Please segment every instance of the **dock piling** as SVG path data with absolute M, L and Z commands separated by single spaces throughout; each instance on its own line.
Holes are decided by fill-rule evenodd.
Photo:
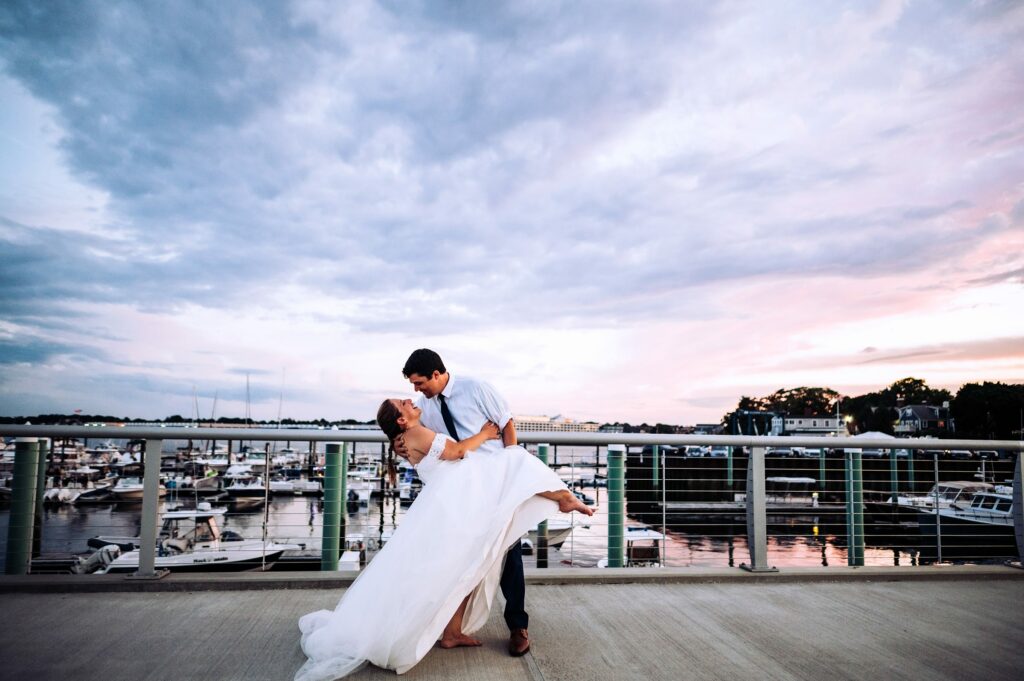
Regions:
M 32 546 L 31 554 L 33 558 L 38 557 L 41 552 L 44 498 L 47 460 L 51 448 L 49 439 L 41 438 L 39 442 L 39 451 L 36 481 L 36 491 L 35 495 Z
M 624 544 L 625 525 L 624 502 L 624 466 L 626 449 L 625 445 L 613 444 L 607 447 L 608 531 L 607 565 L 611 568 L 623 567 L 625 549 Z
M 345 479 L 347 466 L 347 459 L 344 443 L 328 443 L 325 447 L 325 474 L 323 486 L 324 499 L 321 566 L 321 571 L 337 571 L 344 532 L 343 510 L 345 501 L 343 497 L 346 485 Z
M 6 551 L 5 573 L 9 575 L 23 575 L 28 573 L 30 563 L 35 507 L 39 450 L 39 438 L 31 437 L 18 438 L 15 444 L 15 459 L 11 509 L 9 517 L 8 536 Z

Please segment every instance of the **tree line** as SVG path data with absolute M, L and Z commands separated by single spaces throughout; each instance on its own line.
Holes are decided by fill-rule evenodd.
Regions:
M 930 388 L 924 380 L 908 377 L 894 382 L 884 389 L 857 396 L 845 396 L 827 387 L 802 387 L 778 390 L 764 397 L 741 397 L 735 410 L 724 415 L 722 422 L 727 425 L 735 414 L 742 411 L 769 412 L 792 417 L 838 415 L 847 419 L 852 433 L 875 431 L 892 434 L 899 417 L 898 406 L 924 405 L 940 407 L 948 403 L 953 429 L 937 429 L 927 434 L 968 439 L 1020 439 L 1024 412 L 1024 384 L 1007 384 L 999 382 L 967 383 L 954 394 L 947 390 Z
M 875 431 L 893 434 L 898 417 L 897 405 L 925 405 L 941 407 L 948 402 L 955 430 L 930 433 L 939 436 L 954 436 L 967 439 L 1019 439 L 1024 420 L 1024 384 L 1007 384 L 999 382 L 966 383 L 954 395 L 947 390 L 930 388 L 924 380 L 908 377 L 897 381 L 881 390 L 857 396 L 845 396 L 827 387 L 782 388 L 764 397 L 741 396 L 736 408 L 723 416 L 722 423 L 728 424 L 732 415 L 740 411 L 769 412 L 792 417 L 838 415 L 849 418 L 849 428 L 853 433 Z M 77 425 L 88 423 L 127 423 L 160 422 L 179 425 L 196 422 L 177 414 L 161 419 L 145 419 L 94 414 L 55 414 L 30 416 L 0 416 L 0 424 Z M 202 424 L 234 425 L 310 425 L 328 428 L 334 426 L 373 425 L 375 421 L 313 419 L 301 420 L 262 421 L 235 417 L 220 417 L 214 421 L 202 420 Z M 660 433 L 665 434 L 693 432 L 691 427 L 661 423 L 633 425 L 629 423 L 618 422 L 601 427 L 616 426 L 626 433 Z

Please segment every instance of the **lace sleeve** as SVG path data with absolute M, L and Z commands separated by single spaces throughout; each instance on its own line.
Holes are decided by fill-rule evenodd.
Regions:
M 443 452 L 448 439 L 450 439 L 445 435 L 438 432 L 433 440 L 430 448 L 424 458 L 439 458 Z
M 422 481 L 427 482 L 432 479 L 441 462 L 439 457 L 443 452 L 448 437 L 440 433 L 435 436 L 430 447 L 425 455 L 415 467 Z

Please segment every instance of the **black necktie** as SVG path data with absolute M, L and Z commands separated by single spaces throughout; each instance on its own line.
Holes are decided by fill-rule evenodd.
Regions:
M 449 433 L 454 440 L 458 441 L 459 439 L 453 417 L 447 405 L 444 395 L 439 393 L 438 396 L 442 417 Z

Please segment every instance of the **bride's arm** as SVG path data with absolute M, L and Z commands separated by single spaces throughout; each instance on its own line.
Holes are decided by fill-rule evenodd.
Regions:
M 439 458 L 442 460 L 455 460 L 462 459 L 467 452 L 479 448 L 485 441 L 499 438 L 499 431 L 496 425 L 491 422 L 486 422 L 480 432 L 473 436 L 464 440 L 457 442 L 450 440 L 446 442 L 444 450 Z

